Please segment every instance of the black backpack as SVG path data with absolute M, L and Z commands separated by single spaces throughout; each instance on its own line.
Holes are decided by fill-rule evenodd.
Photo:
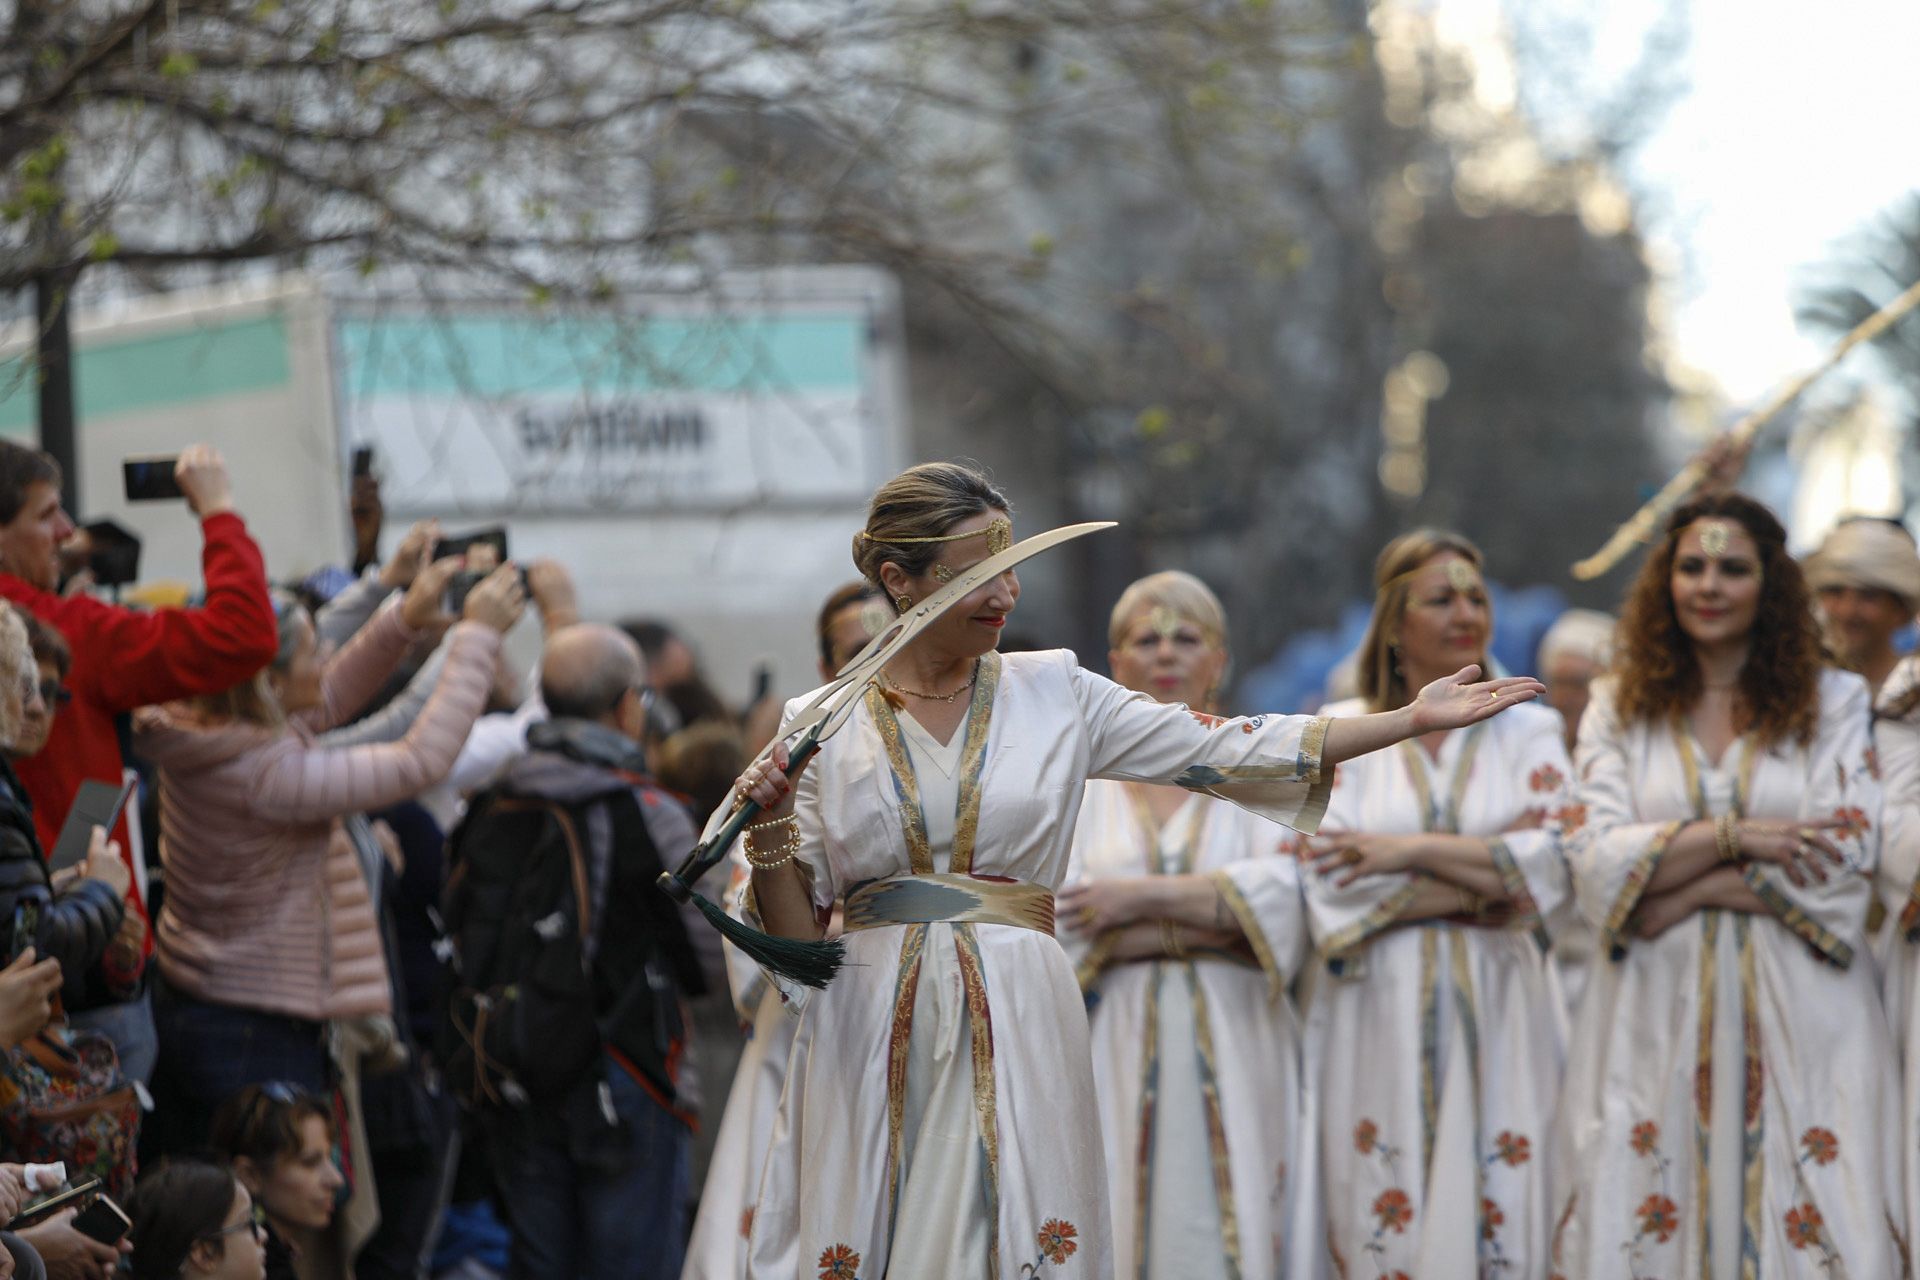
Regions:
M 445 1002 L 438 1047 L 445 1076 L 455 1096 L 467 1107 L 520 1106 L 561 1098 L 597 1064 L 603 1042 L 587 942 L 593 935 L 589 859 L 575 815 L 559 804 L 537 799 L 490 793 L 478 798 L 449 841 L 450 868 L 441 910 L 453 947 L 450 999 Z

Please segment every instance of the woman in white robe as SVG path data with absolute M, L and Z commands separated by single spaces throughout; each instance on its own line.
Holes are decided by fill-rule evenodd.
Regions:
M 792 781 L 783 748 L 739 779 L 739 790 L 772 815 L 747 833 L 751 922 L 785 938 L 817 939 L 834 898 L 845 896 L 847 966 L 826 990 L 793 995 L 801 1020 L 752 1226 L 747 1274 L 754 1280 L 980 1277 L 1111 1275 L 1108 1196 L 1083 1007 L 1071 964 L 1053 935 L 1053 889 L 1062 882 L 1084 783 L 1093 777 L 1174 782 L 1311 828 L 1326 799 L 1322 767 L 1441 726 L 1474 723 L 1541 690 L 1529 679 L 1470 684 L 1471 670 L 1431 686 L 1403 713 L 1332 722 L 1304 716 L 1205 721 L 1083 671 L 1065 651 L 1000 657 L 993 649 L 1020 591 L 1010 571 L 969 594 L 894 660 L 841 730 Z M 903 610 L 1012 540 L 1008 503 L 977 471 L 942 462 L 913 468 L 875 493 L 856 562 Z
M 1546 1159 L 1563 1064 L 1565 1008 L 1550 954 L 1551 925 L 1571 907 L 1561 834 L 1581 822 L 1569 792 L 1571 770 L 1559 715 L 1541 705 L 1481 725 L 1408 743 L 1340 766 L 1322 835 L 1306 842 L 1313 859 L 1305 887 L 1316 960 L 1307 1016 L 1307 1071 L 1317 1133 L 1314 1216 L 1332 1269 L 1341 1277 L 1543 1276 L 1551 1223 Z M 1362 698 L 1327 708 L 1336 717 L 1400 704 L 1432 669 L 1482 659 L 1494 622 L 1476 547 L 1456 534 L 1420 529 L 1389 543 L 1376 564 L 1377 601 L 1360 668 Z
M 1920 658 L 1907 657 L 1898 664 L 1883 687 L 1874 725 L 1874 745 L 1884 787 L 1880 853 L 1875 882 L 1884 922 L 1873 944 L 1881 976 L 1883 1001 L 1890 1023 L 1901 1076 L 1901 1152 L 1906 1198 L 1901 1222 L 1910 1242 L 1920 1226 Z
M 1752 499 L 1729 493 L 1700 499 L 1675 511 L 1628 597 L 1615 675 L 1598 684 L 1579 737 L 1577 795 L 1589 818 L 1568 849 L 1580 907 L 1601 934 L 1603 955 L 1573 1029 L 1555 1185 L 1558 1210 L 1552 1274 L 1596 1279 L 1681 1276 L 1728 1280 L 1908 1275 L 1893 1051 L 1864 937 L 1881 808 L 1865 684 L 1856 676 L 1824 668 L 1807 590 L 1777 519 Z
M 1094 1074 L 1112 1198 L 1115 1274 L 1128 1280 L 1178 1276 L 1188 1280 L 1273 1280 L 1285 1274 L 1284 1252 L 1291 1240 L 1290 1187 L 1298 1159 L 1299 1035 L 1289 991 L 1305 949 L 1297 861 L 1280 847 L 1291 832 L 1226 803 L 1170 788 L 1109 781 L 1090 781 L 1074 831 L 1071 882 L 1058 903 L 1087 994 Z M 1227 663 L 1225 614 L 1213 592 L 1191 575 L 1166 571 L 1132 584 L 1112 611 L 1109 660 L 1116 682 L 1162 701 L 1210 711 Z
M 797 1023 L 783 1010 L 781 997 L 752 962 L 729 944 L 725 946 L 731 990 L 747 1040 L 731 1084 L 688 1247 L 681 1280 L 744 1280 L 753 1205 L 771 1136 Z M 860 580 L 835 590 L 824 602 L 816 622 L 820 677 L 831 681 L 893 618 L 874 585 Z M 751 875 L 741 848 L 732 850 L 733 871 L 728 890 L 729 906 L 737 912 Z

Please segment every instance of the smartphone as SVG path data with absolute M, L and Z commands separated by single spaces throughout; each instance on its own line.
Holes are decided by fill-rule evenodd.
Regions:
M 434 548 L 432 559 L 436 561 L 451 556 L 466 556 L 475 546 L 491 546 L 497 553 L 499 564 L 509 560 L 506 528 L 496 526 L 455 537 L 441 539 Z M 488 574 L 480 571 L 463 569 L 455 574 L 449 583 L 443 604 L 445 612 L 457 618 L 462 613 L 467 595 Z
M 355 448 L 352 455 L 351 474 L 355 478 L 372 475 L 373 450 L 371 446 L 363 445 Z
M 75 1215 L 70 1224 L 74 1230 L 108 1247 L 116 1247 L 131 1229 L 131 1221 L 121 1208 L 103 1193 Z
M 748 706 L 754 706 L 765 700 L 771 692 L 773 679 L 773 669 L 770 663 L 762 662 L 754 671 L 752 688 Z
M 175 476 L 178 455 L 162 456 L 130 457 L 123 460 L 123 476 L 126 499 L 130 502 L 139 502 L 181 499 L 185 496 Z
M 99 826 L 111 834 L 125 806 L 137 788 L 137 778 L 119 787 L 91 779 L 82 782 L 57 838 L 49 863 L 50 872 L 58 872 L 77 865 L 85 859 L 91 840 L 92 827 Z
M 463 556 L 473 547 L 479 545 L 491 545 L 497 550 L 499 562 L 504 563 L 510 559 L 506 529 L 501 526 L 494 526 L 463 535 L 443 538 L 436 543 L 431 558 L 436 561 L 451 556 Z
M 25 1209 L 5 1225 L 7 1231 L 18 1231 L 93 1195 L 99 1192 L 102 1184 L 98 1178 L 92 1178 Z
M 38 901 L 28 899 L 18 902 L 15 911 L 8 960 L 20 956 L 27 948 L 35 945 L 41 905 Z

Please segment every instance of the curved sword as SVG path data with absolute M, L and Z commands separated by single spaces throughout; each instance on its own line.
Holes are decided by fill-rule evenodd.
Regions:
M 1063 526 L 1031 537 L 977 563 L 893 621 L 782 727 L 780 734 L 755 757 L 754 764 L 771 758 L 776 743 L 789 742 L 789 771 L 802 766 L 850 717 L 867 687 L 901 651 L 956 604 L 983 585 L 1039 553 L 1091 533 L 1114 527 L 1116 522 L 1100 521 Z M 720 861 L 748 823 L 762 812 L 758 805 L 749 801 L 693 849 L 678 869 L 660 875 L 659 886 L 678 901 L 687 902 L 695 882 Z

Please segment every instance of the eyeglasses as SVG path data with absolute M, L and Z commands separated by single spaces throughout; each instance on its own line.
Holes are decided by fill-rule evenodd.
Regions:
M 266 1232 L 267 1224 L 266 1212 L 260 1204 L 256 1203 L 251 1206 L 249 1217 L 241 1222 L 227 1226 L 199 1238 L 205 1240 L 215 1240 L 245 1232 L 252 1232 L 260 1236 Z
M 48 706 L 63 705 L 71 701 L 72 693 L 57 680 L 42 680 L 37 685 L 38 691 L 42 699 Z

